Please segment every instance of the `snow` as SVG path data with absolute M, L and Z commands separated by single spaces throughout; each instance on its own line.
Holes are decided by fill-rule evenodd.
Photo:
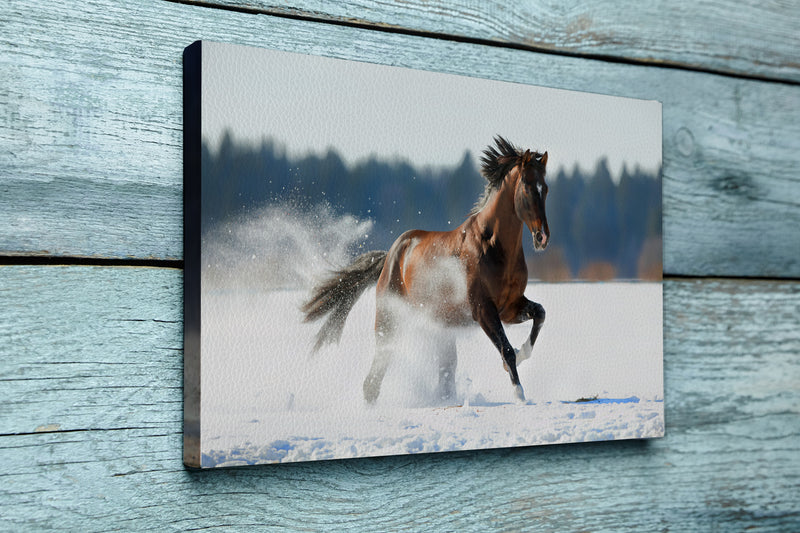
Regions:
M 502 404 L 487 406 L 464 406 L 424 409 L 382 409 L 357 418 L 359 423 L 340 419 L 330 412 L 307 413 L 303 418 L 304 424 L 298 427 L 293 413 L 272 415 L 268 420 L 254 420 L 239 429 L 246 438 L 240 445 L 228 439 L 213 440 L 209 451 L 203 454 L 203 466 L 234 466 L 253 464 L 451 451 L 548 444 L 654 437 L 663 435 L 663 402 L 623 402 L 566 404 L 549 402 L 541 405 Z M 322 433 L 297 434 L 304 428 L 319 428 Z M 285 438 L 275 438 L 276 428 L 286 428 Z
M 363 234 L 364 225 L 353 221 L 338 221 L 341 232 L 318 241 L 299 233 L 271 253 L 287 258 L 285 267 L 273 259 L 271 268 L 293 268 L 304 275 L 267 275 L 246 264 L 264 264 L 265 228 L 274 229 L 275 213 L 263 213 L 234 229 L 225 243 L 225 268 L 204 271 L 202 302 L 201 448 L 203 466 L 210 467 L 605 440 L 657 437 L 664 434 L 662 367 L 662 302 L 660 283 L 530 283 L 525 295 L 545 307 L 548 316 L 530 358 L 518 366 L 527 401 L 519 404 L 498 352 L 479 327 L 445 329 L 418 312 L 408 315 L 409 328 L 398 343 L 376 405 L 369 406 L 363 399 L 362 386 L 374 354 L 375 289 L 367 290 L 352 309 L 339 344 L 311 353 L 318 324 L 304 324 L 298 306 L 307 297 L 312 277 L 330 267 L 325 250 L 344 248 L 350 235 Z M 439 396 L 436 352 L 442 341 L 455 337 L 458 350 L 455 398 L 444 400 Z M 529 323 L 505 327 L 512 345 L 520 348 L 530 332 Z M 204 249 L 204 263 L 215 264 L 216 238 L 209 238 Z M 269 279 L 299 279 L 298 287 L 278 288 Z M 297 241 L 307 248 L 302 254 L 297 252 Z M 251 249 L 259 249 L 259 260 L 253 259 Z M 300 224 L 285 223 L 296 232 Z M 246 230 L 246 240 L 235 234 Z

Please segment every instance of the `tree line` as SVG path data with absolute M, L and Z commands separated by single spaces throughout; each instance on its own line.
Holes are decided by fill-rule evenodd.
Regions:
M 309 211 L 322 204 L 335 213 L 374 221 L 373 230 L 363 244 L 369 249 L 387 249 L 398 235 L 408 229 L 449 230 L 461 224 L 483 191 L 485 181 L 479 173 L 477 159 L 466 151 L 459 164 L 449 168 L 417 168 L 404 161 L 385 161 L 370 157 L 349 167 L 335 150 L 291 159 L 276 143 L 267 140 L 257 147 L 238 145 L 227 135 L 215 154 L 203 143 L 201 158 L 203 186 L 203 232 L 232 217 L 269 205 L 283 205 L 302 212 Z M 546 208 L 552 240 L 546 252 L 534 255 L 528 239 L 524 239 L 531 277 L 543 279 L 628 279 L 660 277 L 661 257 L 661 175 L 624 168 L 618 183 L 614 182 L 605 160 L 600 160 L 592 172 L 586 173 L 577 167 L 548 174 L 549 193 Z

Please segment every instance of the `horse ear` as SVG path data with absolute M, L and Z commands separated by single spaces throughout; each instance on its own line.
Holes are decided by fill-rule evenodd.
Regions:
M 542 156 L 540 160 L 540 161 L 543 166 L 546 166 L 548 158 L 548 154 L 546 151 Z
M 523 154 L 521 159 L 522 163 L 523 166 L 527 165 L 530 161 L 532 156 L 530 149 L 527 149 L 525 153 Z

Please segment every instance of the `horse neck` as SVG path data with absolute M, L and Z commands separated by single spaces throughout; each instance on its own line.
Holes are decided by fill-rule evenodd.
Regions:
M 510 251 L 517 248 L 521 249 L 522 243 L 523 224 L 516 214 L 514 203 L 514 196 L 516 180 L 508 176 L 497 191 L 495 192 L 481 211 L 476 214 L 476 220 L 481 229 L 489 228 L 492 232 L 496 239 L 500 241 L 504 250 Z

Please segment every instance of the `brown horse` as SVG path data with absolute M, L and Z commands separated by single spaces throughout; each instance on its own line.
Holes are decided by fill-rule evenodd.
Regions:
M 401 235 L 387 251 L 368 252 L 315 288 L 312 297 L 302 308 L 307 322 L 330 315 L 317 335 L 316 349 L 328 342 L 338 342 L 347 316 L 358 298 L 367 287 L 376 283 L 376 355 L 363 387 L 365 399 L 371 404 L 376 400 L 390 361 L 398 327 L 396 305 L 397 300 L 425 310 L 445 325 L 462 325 L 477 322 L 502 355 L 504 367 L 509 374 L 518 400 L 525 401 L 516 365 L 529 356 L 545 318 L 544 307 L 524 297 L 527 280 L 527 269 L 522 248 L 523 224 L 531 230 L 535 250 L 543 250 L 549 242 L 549 230 L 545 213 L 545 204 L 548 188 L 545 181 L 547 154 L 518 150 L 502 137 L 496 137 L 495 144 L 483 152 L 481 171 L 487 182 L 484 193 L 466 220 L 455 230 L 444 232 L 410 230 Z M 439 380 L 446 396 L 453 393 L 455 369 L 455 342 L 439 358 Z M 515 324 L 533 319 L 532 331 L 520 350 L 512 348 L 502 324 Z

